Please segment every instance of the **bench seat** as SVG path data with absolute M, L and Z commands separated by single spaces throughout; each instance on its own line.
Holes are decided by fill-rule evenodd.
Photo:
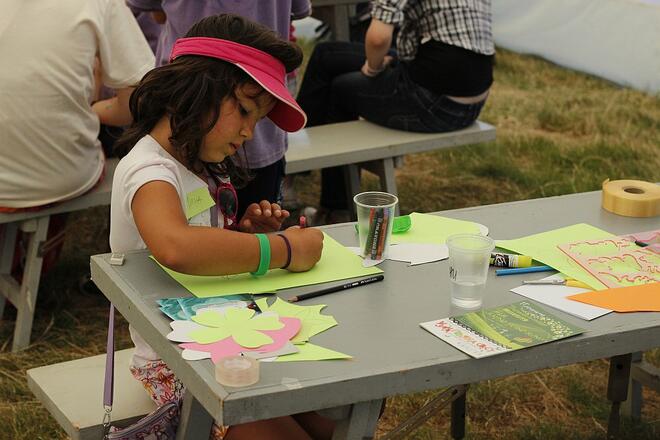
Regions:
M 374 124 L 364 120 L 352 121 L 311 127 L 289 135 L 289 144 L 286 156 L 286 170 L 289 174 L 337 166 L 346 166 L 348 170 L 347 177 L 347 187 L 350 193 L 349 207 L 353 207 L 352 196 L 360 192 L 360 168 L 364 168 L 379 176 L 381 190 L 397 195 L 394 172 L 395 160 L 409 154 L 426 152 L 459 146 L 494 141 L 496 133 L 495 126 L 479 121 L 463 129 L 444 133 L 417 133 L 391 129 Z
M 103 399 L 104 378 L 106 354 L 34 368 L 27 371 L 28 387 L 73 440 L 103 439 L 103 428 L 102 423 L 104 414 Z M 115 352 L 114 399 L 112 413 L 112 426 L 125 427 L 147 414 L 153 411 L 156 407 L 140 383 L 132 377 L 128 368 L 133 349 L 128 349 Z
M 13 352 L 26 348 L 29 344 L 40 279 L 42 263 L 42 246 L 47 237 L 50 215 L 77 211 L 97 206 L 110 205 L 112 182 L 118 159 L 112 158 L 106 161 L 105 178 L 97 187 L 87 193 L 49 208 L 37 211 L 25 211 L 13 213 L 0 213 L 0 224 L 5 227 L 4 233 L 0 239 L 0 320 L 3 314 L 6 300 L 10 301 L 17 309 L 17 315 L 12 346 Z M 16 236 L 19 229 L 27 234 L 28 241 L 25 268 L 22 280 L 20 284 L 10 275 L 15 246 Z

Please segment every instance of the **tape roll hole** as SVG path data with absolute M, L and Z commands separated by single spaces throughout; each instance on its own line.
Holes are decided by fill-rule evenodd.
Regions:
M 622 189 L 627 193 L 636 194 L 643 194 L 645 193 L 644 189 L 636 187 L 626 187 Z

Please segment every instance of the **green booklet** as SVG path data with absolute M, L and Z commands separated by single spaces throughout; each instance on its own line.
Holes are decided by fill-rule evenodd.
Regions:
M 421 323 L 421 327 L 448 343 L 475 358 L 479 358 L 533 346 L 573 336 L 584 332 L 584 330 L 565 321 L 546 311 L 539 306 L 529 301 L 522 301 L 517 303 L 499 307 L 467 313 L 463 315 Z

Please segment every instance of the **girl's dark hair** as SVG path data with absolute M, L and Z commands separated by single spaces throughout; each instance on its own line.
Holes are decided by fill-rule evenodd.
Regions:
M 168 114 L 172 133 L 169 140 L 183 161 L 186 167 L 196 172 L 202 171 L 203 164 L 197 158 L 205 135 L 209 133 L 218 117 L 220 104 L 225 97 L 235 97 L 236 88 L 254 80 L 239 68 L 228 62 L 210 57 L 187 55 L 179 57 L 169 64 L 153 69 L 144 76 L 130 97 L 130 110 L 133 117 L 133 123 L 115 144 L 115 150 L 119 156 L 125 155 L 138 141 L 152 130 L 155 125 L 164 115 Z M 209 37 L 229 40 L 256 48 L 271 55 L 283 63 L 286 71 L 290 72 L 302 63 L 302 51 L 298 46 L 282 39 L 269 28 L 234 14 L 222 14 L 205 18 L 193 25 L 185 37 Z M 221 168 L 234 179 L 234 185 L 241 187 L 248 181 L 247 164 L 228 156 L 222 163 Z

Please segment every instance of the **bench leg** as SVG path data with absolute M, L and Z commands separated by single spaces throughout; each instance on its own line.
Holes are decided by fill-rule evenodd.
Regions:
M 36 304 L 42 265 L 42 256 L 40 252 L 41 245 L 46 239 L 49 221 L 49 217 L 47 216 L 30 221 L 23 229 L 30 234 L 27 251 L 25 268 L 20 288 L 19 294 L 14 303 L 17 310 L 17 316 L 15 326 L 12 351 L 16 352 L 25 348 L 29 345 Z
M 389 158 L 383 159 L 360 164 L 361 167 L 363 167 L 378 176 L 380 180 L 381 191 L 387 192 L 394 195 L 397 195 L 397 189 L 394 170 L 395 166 L 395 158 Z M 399 215 L 399 205 L 397 204 L 395 211 L 395 215 Z
M 327 6 L 314 7 L 313 10 L 312 16 L 328 24 L 332 33 L 332 41 L 349 41 L 350 39 L 349 17 L 354 13 L 354 5 L 331 5 Z
M 212 428 L 213 419 L 194 396 L 186 389 L 181 407 L 180 422 L 177 431 L 176 440 L 208 439 Z
M 18 228 L 16 223 L 10 223 L 2 226 L 0 248 L 0 277 L 10 277 L 14 255 L 16 238 Z M 0 321 L 2 318 L 7 298 L 9 297 L 9 292 L 2 291 L 0 294 Z M 7 285 L 6 289 L 9 289 L 9 285 Z
M 627 400 L 628 386 L 628 382 L 630 377 L 630 373 L 632 354 L 628 353 L 623 355 L 615 356 L 610 359 L 610 364 L 607 397 L 612 403 L 611 410 L 608 423 L 607 438 L 612 439 L 618 438 L 620 425 L 620 418 L 619 411 L 621 403 Z
M 347 189 L 348 195 L 347 206 L 352 220 L 356 220 L 357 216 L 353 199 L 354 196 L 360 192 L 361 181 L 360 174 L 360 167 L 354 164 L 346 165 L 344 174 L 345 178 L 345 184 Z

